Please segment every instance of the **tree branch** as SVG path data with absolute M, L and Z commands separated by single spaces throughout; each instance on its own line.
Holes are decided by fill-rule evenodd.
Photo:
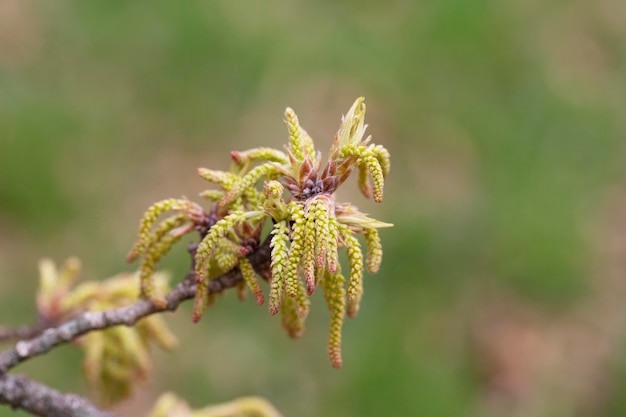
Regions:
M 0 377 L 0 404 L 7 404 L 14 408 L 22 409 L 32 414 L 47 417 L 116 417 L 116 415 L 99 409 L 83 397 L 73 394 L 60 392 L 40 383 L 33 381 L 22 375 L 17 375 L 5 374 Z

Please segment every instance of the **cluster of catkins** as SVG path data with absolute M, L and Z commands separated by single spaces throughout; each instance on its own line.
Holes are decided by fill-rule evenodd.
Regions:
M 216 296 L 208 292 L 209 280 L 237 267 L 244 278 L 239 289 L 240 294 L 248 287 L 261 305 L 266 299 L 256 274 L 270 281 L 269 310 L 272 315 L 281 313 L 283 325 L 291 337 L 300 337 L 309 309 L 309 298 L 319 285 L 323 290 L 330 314 L 329 356 L 334 367 L 341 367 L 341 328 L 346 314 L 352 318 L 357 314 L 363 291 L 364 256 L 356 234 L 362 234 L 367 248 L 365 266 L 370 273 L 378 272 L 382 258 L 382 247 L 377 228 L 392 226 L 371 218 L 360 212 L 354 205 L 335 201 L 335 192 L 355 168 L 358 172 L 358 185 L 364 196 L 382 202 L 384 181 L 390 170 L 390 154 L 383 146 L 370 143 L 371 137 L 363 138 L 367 126 L 364 122 L 365 106 L 363 98 L 358 98 L 343 118 L 325 164 L 307 132 L 301 127 L 293 110 L 289 108 L 284 112 L 290 140 L 284 151 L 263 147 L 240 152 L 230 152 L 233 162 L 229 172 L 201 168 L 197 171 L 206 180 L 217 185 L 220 189 L 203 191 L 200 195 L 213 203 L 207 211 L 201 206 L 186 199 L 167 199 L 152 205 L 142 217 L 136 242 L 128 256 L 129 261 L 141 257 L 141 294 L 156 304 L 165 304 L 165 299 L 157 290 L 152 277 L 157 263 L 184 234 L 199 231 L 201 239 L 195 251 L 194 265 L 197 288 L 192 319 L 197 322 Z M 263 225 L 268 221 L 272 222 L 271 239 L 271 262 L 268 271 L 253 265 L 246 256 L 261 246 Z M 342 273 L 337 250 L 346 247 L 348 262 L 347 274 Z M 157 223 L 158 219 L 167 212 L 172 215 Z
M 133 326 L 115 326 L 96 332 L 89 332 L 75 341 L 84 351 L 83 366 L 90 388 L 99 395 L 102 402 L 106 404 L 114 403 L 128 396 L 134 387 L 135 380 L 147 378 L 152 366 L 149 349 L 152 344 L 168 350 L 175 348 L 178 343 L 177 339 L 170 331 L 160 315 L 152 315 L 141 320 Z M 70 258 L 59 268 L 49 259 L 42 259 L 39 264 L 40 282 L 37 294 L 37 308 L 40 319 L 44 324 L 60 323 L 85 311 L 103 311 L 125 306 L 133 302 L 139 295 L 137 274 L 126 273 L 117 275 L 102 281 L 89 281 L 76 284 L 81 265 L 77 258 Z M 163 291 L 167 290 L 166 284 L 167 278 L 162 274 L 156 274 L 153 278 L 156 287 Z

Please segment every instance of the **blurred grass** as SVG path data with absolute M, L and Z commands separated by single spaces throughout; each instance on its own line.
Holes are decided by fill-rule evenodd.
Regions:
M 610 187 L 623 187 L 626 34 L 618 17 L 625 12 L 620 2 L 528 2 L 517 4 L 480 0 L 361 2 L 213 2 L 5 1 L 0 10 L 0 120 L 0 270 L 3 288 L 0 311 L 9 323 L 29 322 L 37 258 L 78 254 L 85 261 L 87 277 L 104 277 L 127 267 L 123 261 L 142 210 L 153 201 L 170 195 L 194 195 L 204 185 L 194 177 L 197 165 L 226 169 L 228 150 L 267 145 L 280 146 L 286 137 L 281 119 L 284 106 L 292 106 L 323 149 L 329 144 L 341 114 L 357 95 L 366 95 L 371 134 L 392 151 L 393 166 L 383 206 L 375 206 L 346 191 L 356 204 L 397 226 L 382 233 L 386 257 L 379 275 L 367 278 L 362 316 L 347 323 L 345 331 L 345 367 L 338 373 L 326 365 L 324 304 L 318 298 L 307 335 L 301 341 L 288 341 L 275 321 L 251 303 L 220 302 L 199 326 L 190 326 L 187 311 L 173 318 L 184 342 L 179 352 L 163 357 L 161 379 L 151 383 L 148 395 L 168 388 L 188 397 L 195 407 L 248 394 L 266 395 L 287 415 L 367 416 L 394 414 L 442 416 L 468 415 L 479 402 L 475 377 L 465 368 L 469 352 L 459 344 L 465 321 L 447 318 L 440 327 L 432 324 L 486 284 L 512 288 L 529 302 L 566 310 L 587 295 L 594 259 L 588 228 L 599 215 Z M 30 363 L 23 370 L 59 387 L 82 392 L 77 357 L 70 347 Z M 183 249 L 164 264 L 177 276 L 187 268 Z

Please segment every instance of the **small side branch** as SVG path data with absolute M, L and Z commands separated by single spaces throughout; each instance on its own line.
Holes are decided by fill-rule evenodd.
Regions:
M 84 398 L 75 394 L 63 393 L 21 375 L 3 374 L 0 378 L 0 404 L 5 404 L 17 409 L 21 409 L 34 415 L 48 417 L 116 417 L 116 415 L 101 410 Z

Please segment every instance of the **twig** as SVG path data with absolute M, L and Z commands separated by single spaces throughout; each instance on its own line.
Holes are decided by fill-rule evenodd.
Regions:
M 116 415 L 99 409 L 83 397 L 73 394 L 60 392 L 40 383 L 33 381 L 22 375 L 17 375 L 5 374 L 0 377 L 0 404 L 7 404 L 14 408 L 22 409 L 34 415 L 49 417 L 116 417 Z

